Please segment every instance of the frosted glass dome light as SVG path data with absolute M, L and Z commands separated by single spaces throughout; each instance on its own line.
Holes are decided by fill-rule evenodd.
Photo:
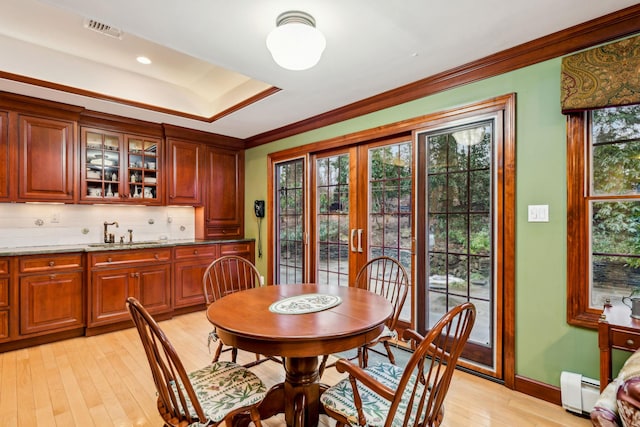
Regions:
M 298 71 L 309 69 L 317 64 L 326 46 L 325 36 L 315 27 L 315 21 L 313 17 L 305 12 L 295 11 L 281 13 L 276 20 L 276 27 L 269 34 L 266 41 L 267 47 L 276 63 L 285 69 Z

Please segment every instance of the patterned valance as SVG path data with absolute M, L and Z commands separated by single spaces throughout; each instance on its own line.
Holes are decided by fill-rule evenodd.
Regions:
M 561 87 L 561 102 L 562 112 L 565 113 L 610 106 L 618 106 L 640 103 L 640 35 L 585 51 L 563 58 L 562 64 Z

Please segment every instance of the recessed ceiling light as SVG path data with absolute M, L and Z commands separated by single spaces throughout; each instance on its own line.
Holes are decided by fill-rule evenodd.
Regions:
M 140 63 L 146 65 L 148 65 L 152 63 L 152 62 L 148 57 L 144 56 L 139 56 L 135 59 Z

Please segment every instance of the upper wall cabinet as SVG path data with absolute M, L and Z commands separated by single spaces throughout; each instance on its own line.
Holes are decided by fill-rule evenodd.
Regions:
M 8 112 L 0 111 L 0 201 L 8 201 L 10 196 L 9 175 L 10 155 L 8 133 Z
M 18 95 L 0 92 L 0 107 L 4 112 L 0 113 L 0 120 L 4 121 L 0 138 L 0 164 L 7 162 L 8 166 L 0 174 L 0 199 L 23 202 L 36 201 L 72 203 L 76 201 L 78 160 L 77 153 L 77 121 L 82 108 Z
M 44 200 L 74 202 L 74 182 L 76 155 L 76 126 L 74 122 L 26 115 L 21 114 L 18 119 L 19 125 L 18 178 L 19 182 L 18 195 L 18 200 Z
M 88 113 L 82 115 L 81 140 L 81 156 L 80 179 L 81 183 L 80 200 L 89 203 L 129 203 L 153 205 L 163 204 L 162 182 L 162 139 L 159 125 L 124 119 L 119 119 L 99 113 Z M 141 132 L 150 132 L 146 136 Z
M 203 156 L 203 148 L 202 144 L 168 137 L 167 142 L 169 155 L 168 156 L 168 189 L 167 200 L 169 205 L 183 205 L 200 206 L 202 203 L 201 188 L 201 183 Z
M 205 218 L 205 237 L 211 239 L 237 238 L 242 236 L 244 231 L 244 151 L 231 150 L 214 147 L 208 147 L 206 160 L 207 192 L 204 212 Z

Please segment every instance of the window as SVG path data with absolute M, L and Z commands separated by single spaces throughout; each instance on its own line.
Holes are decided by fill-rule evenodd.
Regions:
M 622 305 L 622 297 L 629 295 L 633 289 L 640 287 L 640 106 L 631 106 L 606 108 L 569 116 L 568 163 L 568 264 L 569 323 L 594 326 L 605 302 L 609 301 L 612 305 Z
M 275 254 L 276 267 L 275 271 L 275 283 L 281 284 L 296 283 L 302 283 L 304 278 L 304 208 L 305 204 L 304 191 L 304 159 L 296 159 L 276 164 L 276 176 L 277 190 L 275 194 L 276 218 L 275 223 L 277 236 L 277 244 Z

